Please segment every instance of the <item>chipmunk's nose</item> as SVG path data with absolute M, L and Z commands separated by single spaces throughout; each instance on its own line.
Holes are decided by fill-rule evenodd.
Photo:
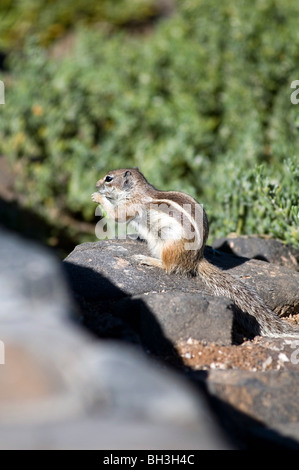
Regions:
M 100 187 L 102 183 L 101 180 L 98 180 L 96 184 L 96 188 L 99 188 Z

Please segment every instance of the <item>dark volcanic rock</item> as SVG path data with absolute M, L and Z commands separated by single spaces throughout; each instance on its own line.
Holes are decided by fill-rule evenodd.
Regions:
M 83 316 L 93 331 L 103 336 L 103 323 L 98 318 L 109 318 L 110 330 L 113 330 L 113 321 L 123 322 L 120 327 L 131 328 L 143 345 L 161 356 L 168 358 L 177 343 L 193 344 L 188 340 L 202 340 L 220 345 L 230 345 L 232 340 L 235 308 L 227 298 L 213 296 L 200 279 L 176 275 L 169 275 L 156 268 L 138 265 L 133 259 L 133 254 L 148 254 L 147 247 L 143 242 L 114 240 L 80 245 L 65 259 L 65 268 L 82 309 Z M 299 421 L 298 408 L 294 396 L 297 385 L 297 362 L 289 359 L 296 344 L 282 344 L 284 340 L 269 340 L 262 360 L 262 371 L 230 370 L 213 370 L 218 366 L 212 363 L 208 376 L 204 375 L 204 380 L 210 393 L 217 400 L 215 406 L 221 416 L 229 417 L 240 432 L 241 440 L 251 441 L 254 448 L 260 437 L 269 445 L 290 448 L 298 448 L 299 434 L 296 425 Z M 263 300 L 280 315 L 299 312 L 299 295 L 298 290 L 299 274 L 285 267 L 255 259 L 250 259 L 219 251 L 207 247 L 205 253 L 210 261 L 256 289 Z M 284 361 L 289 361 L 290 365 L 282 370 L 266 370 L 272 364 L 280 368 Z M 202 378 L 201 372 L 191 373 L 192 380 L 198 381 L 197 374 Z M 287 393 L 283 391 L 289 379 L 290 388 Z M 81 279 L 85 269 L 87 274 L 86 282 Z M 88 279 L 92 281 L 90 290 Z
M 278 240 L 253 236 L 239 236 L 237 237 L 225 237 L 217 239 L 213 242 L 213 248 L 228 253 L 252 259 L 256 259 L 283 266 L 298 271 L 299 269 L 299 250 L 297 250 L 292 246 L 284 244 Z
M 147 358 L 142 351 L 119 343 L 95 341 L 89 334 L 73 322 L 73 306 L 59 262 L 46 251 L 7 233 L 0 232 L 1 265 L 0 270 L 1 289 L 0 306 L 0 370 L 1 376 L 0 399 L 0 449 L 144 449 L 231 448 L 230 441 L 226 438 L 213 413 L 204 394 L 197 390 L 180 375 Z
M 255 289 L 263 301 L 279 316 L 284 316 L 299 313 L 299 273 L 282 266 L 254 259 L 250 259 L 234 255 L 219 251 L 214 251 L 207 247 L 206 254 L 209 261 L 223 269 L 228 270 L 232 275 L 246 283 Z
M 162 336 L 174 342 L 191 337 L 202 340 L 214 341 L 220 344 L 232 344 L 233 330 L 236 308 L 228 298 L 216 298 L 200 279 L 179 275 L 169 275 L 157 268 L 139 265 L 133 259 L 134 254 L 148 254 L 147 244 L 137 241 L 112 240 L 93 243 L 86 243 L 79 246 L 66 258 L 64 265 L 72 286 L 81 303 L 85 323 L 100 336 L 106 336 L 107 314 L 112 325 L 114 318 L 122 319 L 123 328 L 127 324 L 132 328 L 131 337 L 137 331 L 146 345 L 154 350 L 161 347 Z M 206 256 L 210 261 L 256 289 L 262 299 L 279 315 L 284 315 L 299 312 L 299 274 L 282 267 L 256 260 L 250 260 L 219 252 L 206 248 Z M 101 315 L 105 315 L 105 322 L 100 320 Z M 128 333 L 121 333 L 122 338 Z
M 285 437 L 293 440 L 292 446 L 298 448 L 299 436 L 299 407 L 298 400 L 295 399 L 298 393 L 299 383 L 299 377 L 298 370 L 273 370 L 265 372 L 257 372 L 234 370 L 211 370 L 209 374 L 208 386 L 209 392 L 224 402 L 229 404 L 248 416 L 254 418 L 254 426 L 256 426 L 256 421 L 262 421 L 268 429 L 273 429 L 277 428 Z
M 136 254 L 148 254 L 147 245 L 142 242 L 130 240 L 125 241 L 111 240 L 92 243 L 85 243 L 78 245 L 75 249 L 64 261 L 65 267 L 75 291 L 86 298 L 92 300 L 108 300 L 121 298 L 126 296 L 142 294 L 149 292 L 159 292 L 174 289 L 178 289 L 197 292 L 199 288 L 198 279 L 189 279 L 184 276 L 168 276 L 163 271 L 156 268 L 139 265 L 132 257 Z
M 134 241 L 123 242 L 117 241 L 106 241 L 93 244 L 89 243 L 81 245 L 74 250 L 65 260 L 65 268 L 75 292 L 84 300 L 83 304 L 88 325 L 100 335 L 106 334 L 102 329 L 103 323 L 98 321 L 98 316 L 105 312 L 113 314 L 115 318 L 120 318 L 138 332 L 146 346 L 155 351 L 167 343 L 167 339 L 173 342 L 191 337 L 216 341 L 222 344 L 231 344 L 234 314 L 232 302 L 228 299 L 220 299 L 211 295 L 200 279 L 177 275 L 168 275 L 160 269 L 144 266 L 140 266 L 132 258 L 133 254 L 147 253 L 147 247 L 145 243 Z M 87 301 L 92 303 L 93 320 L 89 320 L 91 316 Z
M 175 291 L 149 293 L 131 297 L 124 300 L 116 305 L 117 312 L 138 331 L 142 341 L 149 349 L 161 353 L 164 349 L 167 353 L 169 341 L 174 344 L 181 340 L 187 340 L 191 338 L 213 341 L 219 344 L 232 344 L 233 308 L 229 301 L 204 294 L 198 294 Z
M 214 297 L 199 279 L 168 275 L 157 269 L 139 265 L 132 260 L 132 254 L 147 253 L 146 245 L 136 241 L 112 241 L 82 244 L 72 252 L 61 266 L 48 252 L 7 233 L 0 232 L 0 280 L 1 286 L 0 309 L 0 448 L 6 449 L 215 449 L 268 447 L 273 448 L 299 448 L 297 392 L 299 355 L 297 342 L 266 340 L 264 354 L 260 354 L 261 370 L 217 370 L 217 363 L 210 362 L 205 370 L 196 370 L 186 365 L 176 348 L 178 341 L 192 346 L 191 337 L 203 341 L 204 348 L 213 340 L 220 361 L 224 346 L 226 352 L 239 346 L 230 346 L 234 323 L 234 307 L 228 299 Z M 294 310 L 298 297 L 297 290 L 292 292 L 299 275 L 281 267 L 259 261 L 219 253 L 207 248 L 206 253 L 211 261 L 257 287 L 264 298 L 273 290 L 279 290 L 268 298 L 276 308 Z M 177 352 L 176 372 L 165 364 L 148 357 L 140 345 L 153 350 L 158 357 L 169 360 L 168 353 Z M 73 296 L 80 307 L 80 320 L 106 341 L 90 335 L 78 321 L 78 313 L 74 306 Z M 121 343 L 120 338 L 139 346 Z M 72 290 L 68 291 L 65 271 Z M 248 342 L 254 352 L 255 342 Z M 268 370 L 271 364 L 279 370 Z M 230 367 L 229 358 L 225 364 Z

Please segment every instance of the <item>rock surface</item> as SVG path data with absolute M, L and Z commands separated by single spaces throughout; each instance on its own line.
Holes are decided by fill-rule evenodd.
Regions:
M 297 399 L 298 381 L 299 345 L 289 341 L 260 338 L 232 345 L 233 338 L 241 338 L 235 319 L 235 308 L 228 299 L 215 297 L 196 279 L 168 275 L 153 268 L 138 265 L 132 261 L 132 253 L 146 253 L 146 245 L 136 241 L 110 241 L 82 244 L 70 254 L 61 266 L 47 251 L 6 232 L 0 232 L 0 284 L 1 288 L 0 307 L 0 349 L 0 449 L 166 449 L 299 448 L 299 408 Z M 250 260 L 207 249 L 207 256 L 217 264 L 256 286 L 264 299 L 269 299 L 277 311 L 290 314 L 298 311 L 298 273 L 262 261 Z
M 237 346 L 232 344 L 241 335 L 235 320 L 235 308 L 229 299 L 214 297 L 199 279 L 192 279 L 176 275 L 170 276 L 155 268 L 137 265 L 132 259 L 133 254 L 147 254 L 146 244 L 136 241 L 120 241 L 114 240 L 79 245 L 65 260 L 65 267 L 81 308 L 83 320 L 98 336 L 107 336 L 115 334 L 120 338 L 140 343 L 154 354 L 180 367 L 196 383 L 205 383 L 211 395 L 253 421 L 238 419 L 240 430 L 253 436 L 259 435 L 260 429 L 256 422 L 265 427 L 263 436 L 278 445 L 277 435 L 288 440 L 288 445 L 296 447 L 299 437 L 299 407 L 294 397 L 298 367 L 297 353 L 299 349 L 296 341 L 272 340 L 261 338 Z M 280 315 L 292 315 L 295 323 L 299 309 L 299 274 L 288 268 L 259 260 L 251 260 L 207 248 L 206 255 L 209 260 L 255 288 L 266 303 Z M 283 383 L 276 393 L 272 393 L 275 374 L 283 377 Z M 293 387 L 286 387 L 282 396 L 282 389 L 286 385 L 288 375 Z M 79 280 L 84 269 L 87 276 L 83 284 Z M 271 408 L 278 410 L 273 418 L 269 419 Z
M 270 263 L 281 265 L 293 270 L 299 271 L 299 251 L 291 246 L 274 239 L 262 238 L 255 236 L 237 236 L 233 237 L 225 237 L 217 239 L 213 242 L 213 248 L 228 253 L 253 259 L 257 259 L 269 262 Z
M 101 335 L 106 334 L 98 312 L 114 315 L 137 330 L 139 335 L 148 334 L 148 322 L 152 331 L 154 322 L 160 332 L 158 340 L 162 336 L 171 341 L 177 341 L 191 337 L 200 340 L 216 341 L 220 344 L 232 344 L 233 328 L 236 316 L 236 308 L 229 299 L 218 300 L 199 278 L 190 278 L 180 275 L 168 275 L 157 268 L 139 265 L 133 259 L 134 254 L 148 254 L 146 244 L 138 241 L 109 241 L 81 244 L 65 259 L 65 268 L 78 299 L 93 304 L 95 315 L 90 314 L 91 306 L 87 306 L 86 322 Z M 208 247 L 205 254 L 209 260 L 256 289 L 260 296 L 271 309 L 281 316 L 299 313 L 299 274 L 277 265 L 212 251 Z M 151 338 L 151 348 L 156 349 L 155 340 L 157 333 Z
M 1 230 L 0 235 L 0 252 L 1 260 L 0 279 L 1 283 L 0 312 L 1 351 L 0 364 L 1 383 L 0 392 L 0 449 L 165 449 L 232 448 L 231 442 L 224 433 L 210 407 L 206 396 L 178 374 L 148 358 L 140 349 L 117 342 L 96 340 L 74 321 L 77 316 L 60 264 L 48 252 Z

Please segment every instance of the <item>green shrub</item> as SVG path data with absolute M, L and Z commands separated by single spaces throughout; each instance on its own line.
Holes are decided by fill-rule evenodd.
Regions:
M 159 13 L 157 3 L 153 0 L 48 0 L 1 0 L 0 7 L 0 49 L 7 50 L 20 46 L 28 35 L 35 34 L 38 38 L 40 43 L 44 45 L 50 44 L 56 39 L 61 37 L 67 32 L 71 30 L 75 24 L 79 24 L 84 25 L 102 23 L 106 24 L 110 29 L 114 27 L 122 27 L 128 23 L 145 21 L 153 17 Z
M 100 31 L 81 29 L 77 32 L 76 46 L 71 55 L 58 61 L 50 57 L 47 51 L 31 41 L 20 54 L 15 54 L 10 61 L 11 82 L 6 91 L 6 105 L 1 108 L 0 151 L 22 167 L 17 187 L 25 195 L 27 204 L 56 221 L 61 212 L 70 212 L 79 219 L 94 221 L 94 206 L 90 200 L 96 180 L 109 169 L 137 165 L 157 188 L 183 190 L 197 197 L 207 207 L 211 222 L 211 237 L 237 230 L 241 233 L 269 233 L 296 244 L 295 224 L 298 206 L 295 165 L 298 161 L 298 108 L 290 102 L 291 82 L 299 77 L 299 41 L 297 22 L 299 7 L 297 0 L 288 0 L 280 3 L 269 0 L 226 2 L 187 0 L 177 3 L 177 13 L 159 24 L 151 34 L 137 37 L 121 33 L 109 34 Z M 264 170 L 254 168 L 263 162 Z
M 266 234 L 299 247 L 299 227 L 298 223 L 299 209 L 299 159 L 294 157 L 284 161 L 274 169 L 261 165 L 249 170 L 245 174 L 238 170 L 233 170 L 235 178 L 232 182 L 226 182 L 218 192 L 217 197 L 221 210 L 213 214 L 214 233 L 221 235 L 225 233 L 234 232 L 238 234 Z

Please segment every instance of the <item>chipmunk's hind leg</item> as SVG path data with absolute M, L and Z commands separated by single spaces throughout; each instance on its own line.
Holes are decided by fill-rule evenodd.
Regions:
M 189 273 L 194 276 L 194 267 L 198 265 L 197 256 L 197 251 L 193 250 L 187 250 L 184 245 L 189 242 L 183 239 L 175 241 L 172 241 L 166 244 L 163 249 L 161 257 L 162 261 L 162 265 L 167 273 L 174 273 L 185 274 Z
M 180 272 L 180 267 L 182 258 L 184 258 L 182 246 L 184 241 L 180 240 L 178 241 L 171 241 L 165 244 L 163 248 L 161 257 L 162 259 L 162 265 L 165 270 L 169 273 Z

